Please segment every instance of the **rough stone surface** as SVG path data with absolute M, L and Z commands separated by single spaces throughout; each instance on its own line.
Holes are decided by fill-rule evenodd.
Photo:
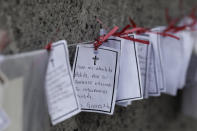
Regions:
M 148 27 L 153 27 L 166 24 L 164 11 L 167 6 L 170 10 L 170 15 L 174 17 L 180 15 L 179 11 L 178 0 L 100 0 L 0 0 L 0 29 L 8 30 L 10 38 L 12 42 L 5 50 L 4 53 L 10 54 L 15 53 L 29 51 L 43 48 L 48 42 L 62 39 L 66 39 L 69 44 L 93 40 L 98 36 L 101 25 L 96 20 L 98 17 L 108 28 L 112 28 L 115 25 L 122 27 L 128 23 L 128 17 L 133 18 L 139 26 Z M 133 102 L 132 105 L 126 108 L 116 106 L 115 112 L 113 116 L 104 115 L 92 113 L 82 113 L 56 126 L 51 127 L 50 131 L 122 131 L 120 130 L 129 131 L 167 131 L 196 131 L 197 129 L 196 120 L 185 116 L 180 113 L 181 91 L 177 97 L 172 97 L 167 95 L 163 95 L 160 97 L 139 101 Z M 193 0 L 185 0 L 183 3 L 183 13 L 188 13 L 193 5 L 197 4 L 197 1 Z M 74 47 L 69 47 L 71 59 L 75 51 Z

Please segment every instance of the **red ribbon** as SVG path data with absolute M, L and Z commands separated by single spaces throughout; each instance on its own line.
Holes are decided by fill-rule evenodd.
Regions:
M 137 27 L 132 29 L 128 29 L 132 26 L 130 25 L 128 25 L 126 26 L 121 30 L 123 31 L 118 32 L 113 35 L 114 36 L 129 40 L 139 42 L 145 44 L 149 44 L 149 41 L 144 40 L 136 39 L 132 37 L 126 36 L 132 33 L 144 30 L 143 28 Z
M 127 34 L 135 33 L 139 34 L 147 32 L 150 33 L 152 33 L 164 36 L 164 37 L 168 36 L 169 37 L 175 38 L 175 39 L 179 40 L 179 37 L 176 36 L 165 32 L 157 32 L 151 31 L 151 30 L 147 28 L 137 27 L 137 26 L 134 21 L 130 18 L 129 19 L 129 20 L 131 24 L 131 25 L 124 26 L 126 27 L 124 28 L 123 29 L 123 30 L 117 33 L 115 33 L 115 37 L 116 36 L 130 40 L 136 41 L 141 43 L 148 44 L 150 43 L 147 41 L 142 40 L 138 39 L 130 38 L 128 36 L 126 37 L 123 35 L 129 35 Z M 128 29 L 132 26 L 134 28 L 132 29 Z M 123 36 L 125 37 L 120 37 Z
M 121 38 L 129 40 L 134 41 L 145 44 L 150 44 L 149 41 L 142 40 L 140 39 L 136 39 L 132 37 L 126 36 L 118 36 Z
M 195 15 L 196 9 L 196 7 L 194 7 L 191 12 L 189 16 L 192 20 L 192 23 L 190 24 L 186 24 L 182 26 L 176 26 L 176 25 L 181 19 L 182 17 L 183 19 L 182 13 L 180 17 L 176 18 L 175 19 L 170 21 L 170 18 L 168 14 L 168 9 L 166 9 L 166 19 L 168 23 L 168 27 L 165 29 L 163 33 L 169 32 L 176 33 L 180 31 L 184 30 L 188 27 L 193 28 L 193 26 L 197 23 Z M 182 10 L 182 0 L 178 1 L 180 2 L 179 5 L 180 13 Z
M 138 34 L 147 32 L 152 33 L 158 34 L 159 35 L 171 37 L 179 40 L 179 38 L 178 37 L 171 34 L 170 34 L 163 32 L 154 32 L 149 29 L 144 28 L 140 27 L 137 27 L 137 26 L 134 21 L 130 18 L 129 17 L 130 24 L 125 26 L 120 32 L 116 32 L 118 29 L 118 27 L 115 27 L 106 35 L 101 36 L 97 39 L 96 40 L 94 44 L 94 47 L 96 51 L 100 45 L 101 46 L 103 42 L 105 42 L 110 36 L 114 36 L 129 40 L 138 42 L 144 44 L 149 44 L 149 41 L 138 39 L 131 37 L 128 36 L 129 34 L 136 33 Z M 130 28 L 132 27 L 132 29 L 128 29 Z M 100 23 L 104 24 L 101 22 L 100 22 Z
M 50 51 L 52 47 L 52 42 L 51 42 L 49 43 L 45 46 L 45 49 L 49 51 Z
M 104 42 L 118 30 L 120 28 L 117 26 L 115 26 L 108 34 L 101 36 L 94 42 L 94 47 L 96 51 L 99 47 L 100 46 L 101 46 L 103 42 Z

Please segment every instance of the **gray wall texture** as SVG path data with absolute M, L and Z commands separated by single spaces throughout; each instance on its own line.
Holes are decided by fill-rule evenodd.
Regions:
M 110 28 L 111 28 L 115 25 L 122 27 L 128 23 L 128 17 L 133 18 L 139 26 L 148 27 L 153 27 L 161 25 L 166 25 L 164 11 L 167 6 L 170 10 L 170 15 L 174 17 L 179 15 L 178 0 L 0 0 L 0 29 L 7 29 L 12 43 L 5 49 L 4 53 L 10 54 L 34 50 L 43 48 L 48 42 L 52 40 L 56 41 L 62 39 L 66 39 L 69 44 L 83 42 L 93 40 L 98 37 L 101 25 L 95 20 L 98 18 Z M 181 114 L 180 110 L 181 102 L 181 93 L 180 91 L 177 97 L 165 95 L 155 98 L 151 98 L 147 100 L 137 101 L 130 106 L 126 108 L 116 106 L 114 115 L 110 116 L 93 113 L 82 113 L 56 126 L 50 128 L 50 131 L 131 131 L 177 131 L 197 131 L 197 121 Z M 183 12 L 188 13 L 193 5 L 197 4 L 197 1 L 193 0 L 183 0 Z M 74 48 L 70 48 L 70 56 L 72 60 L 75 49 Z M 59 32 L 55 35 L 58 28 Z

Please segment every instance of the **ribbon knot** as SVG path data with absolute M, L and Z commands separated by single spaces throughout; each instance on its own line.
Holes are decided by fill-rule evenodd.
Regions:
M 94 43 L 94 47 L 96 51 L 99 47 L 100 46 L 101 46 L 103 42 L 104 42 L 111 36 L 116 33 L 116 31 L 120 28 L 117 26 L 115 26 L 108 34 L 100 36 L 97 40 L 96 38 L 96 41 Z

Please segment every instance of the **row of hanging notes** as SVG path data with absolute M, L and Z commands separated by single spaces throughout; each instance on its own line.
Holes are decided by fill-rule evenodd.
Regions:
M 178 89 L 181 89 L 185 84 L 185 78 L 189 61 L 193 48 L 193 38 L 188 30 L 175 34 L 181 39 L 179 40 L 169 37 L 165 37 L 152 33 L 140 34 L 131 34 L 128 36 L 135 38 L 149 41 L 149 45 L 116 37 L 111 37 L 99 47 L 95 52 L 93 43 L 77 45 L 75 57 L 72 72 L 69 66 L 68 56 L 64 58 L 59 56 L 64 56 L 68 55 L 67 46 L 65 41 L 60 41 L 52 45 L 53 49 L 50 58 L 47 75 L 46 84 L 48 102 L 51 119 L 54 125 L 82 111 L 87 112 L 94 112 L 108 114 L 113 114 L 115 106 L 115 104 L 122 106 L 129 106 L 133 101 L 138 100 L 152 96 L 159 96 L 163 93 L 169 94 L 175 96 Z M 166 28 L 160 27 L 153 29 L 153 31 L 161 32 Z M 64 67 L 68 68 L 64 71 Z
M 125 107 L 129 105 L 134 101 L 144 99 L 150 96 L 159 96 L 163 93 L 169 94 L 175 96 L 178 89 L 182 89 L 185 86 L 187 70 L 196 37 L 196 33 L 185 30 L 174 34 L 180 38 L 179 40 L 169 37 L 164 37 L 155 33 L 135 34 L 131 34 L 128 36 L 137 39 L 149 41 L 149 45 L 144 44 L 134 41 L 112 36 L 95 51 L 93 43 L 77 45 L 76 50 L 75 58 L 72 71 L 70 65 L 67 44 L 64 40 L 53 43 L 51 51 L 41 50 L 28 53 L 23 53 L 18 55 L 2 56 L 0 62 L 0 129 L 6 129 L 6 131 L 10 131 L 14 129 L 17 131 L 41 129 L 47 130 L 50 124 L 48 121 L 47 114 L 49 112 L 52 124 L 55 125 L 77 114 L 82 111 L 89 112 L 94 112 L 108 114 L 112 115 L 116 104 Z M 192 101 L 195 105 L 194 96 L 197 92 L 195 87 L 186 89 L 183 102 L 183 112 L 188 115 L 189 109 L 188 101 Z M 151 30 L 153 31 L 162 32 L 166 27 L 158 27 Z M 192 111 L 194 113 L 197 106 L 189 105 L 193 106 Z M 33 119 L 33 123 L 29 118 Z M 46 105 L 45 98 L 47 102 Z

